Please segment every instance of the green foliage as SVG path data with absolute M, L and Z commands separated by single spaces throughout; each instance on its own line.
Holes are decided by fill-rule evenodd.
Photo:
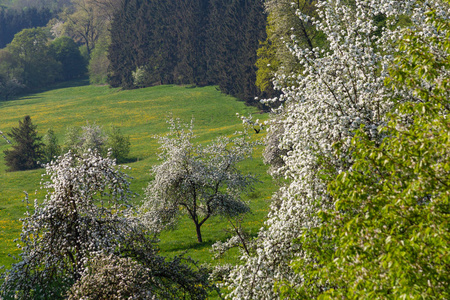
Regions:
M 1 72 L 0 74 L 0 100 L 7 100 L 15 96 L 18 92 L 24 88 L 24 85 L 20 83 L 17 79 L 13 78 L 9 78 L 6 76 L 2 76 Z
M 117 11 L 111 26 L 111 45 L 109 53 L 110 66 L 109 83 L 114 87 L 131 88 L 164 84 L 191 84 L 200 85 L 217 84 L 222 91 L 252 103 L 258 94 L 255 84 L 256 76 L 256 51 L 260 41 L 265 38 L 265 17 L 261 1 L 257 0 L 234 1 L 212 0 L 188 0 L 152 1 L 132 0 L 123 2 L 123 6 Z M 144 71 L 137 85 L 132 73 L 138 70 Z
M 108 54 L 108 49 L 110 42 L 105 39 L 102 39 L 97 42 L 96 46 L 92 51 L 90 57 L 88 68 L 89 74 L 89 79 L 91 84 L 107 84 L 108 69 L 109 65 Z
M 77 45 L 71 38 L 67 37 L 62 37 L 54 40 L 50 45 L 50 50 L 52 55 L 57 61 L 61 63 L 62 67 L 62 77 L 64 80 L 68 80 L 76 78 L 82 76 L 86 73 L 86 66 L 84 58 L 83 58 Z
M 129 136 L 124 136 L 121 132 L 120 128 L 115 126 L 111 126 L 107 134 L 107 138 L 105 148 L 111 151 L 111 156 L 116 159 L 118 163 L 122 163 L 127 162 L 130 150 L 130 145 L 131 145 Z
M 317 31 L 311 21 L 297 16 L 297 10 L 303 15 L 317 17 L 316 8 L 316 1 L 300 0 L 293 2 L 289 0 L 265 0 L 266 12 L 268 13 L 266 29 L 267 37 L 265 41 L 261 43 L 257 53 L 259 58 L 256 62 L 257 71 L 256 76 L 256 84 L 261 91 L 266 92 L 269 97 L 274 96 L 272 81 L 276 72 L 283 74 L 298 72 L 298 61 L 291 53 L 287 46 L 295 43 L 299 47 L 312 50 L 316 47 L 323 47 L 326 42 L 323 34 Z
M 35 28 L 33 29 L 25 29 L 15 35 L 14 39 L 7 48 L 10 53 L 16 57 L 17 61 L 17 67 L 24 71 L 21 74 L 21 81 L 29 88 L 35 88 L 45 86 L 58 80 L 61 73 L 61 64 L 50 54 L 48 43 L 48 38 L 45 32 L 42 28 Z
M 15 34 L 26 28 L 33 28 L 38 27 L 45 26 L 50 19 L 55 15 L 55 12 L 43 7 L 39 8 L 35 7 L 17 7 L 16 9 L 8 8 L 3 8 L 0 0 L 0 48 L 6 47 L 13 39 Z M 29 0 L 36 3 L 37 1 Z M 19 1 L 15 1 L 16 3 Z
M 11 133 L 7 134 L 13 141 L 12 149 L 8 149 L 4 151 L 5 157 L 5 164 L 9 167 L 8 171 L 13 171 L 34 169 L 39 167 L 39 161 L 42 157 L 42 148 L 41 137 L 38 137 L 36 130 L 37 126 L 32 124 L 30 116 L 25 116 L 23 121 L 19 121 L 19 127 L 15 128 L 12 128 Z
M 76 150 L 79 145 L 79 138 L 81 129 L 77 127 L 68 127 L 65 134 L 64 141 L 64 146 L 62 147 L 64 152 L 73 151 L 71 152 L 76 152 Z
M 61 154 L 61 147 L 58 143 L 58 141 L 54 131 L 52 128 L 49 128 L 43 138 L 43 144 L 44 142 L 43 151 L 43 162 L 46 163 L 50 162 L 54 159 Z
M 448 117 L 450 110 L 450 80 L 448 76 L 450 69 L 450 22 L 432 12 L 426 15 L 429 24 L 436 28 L 434 35 L 425 35 L 420 32 L 405 30 L 403 38 L 399 43 L 400 52 L 391 71 L 391 78 L 388 83 L 392 88 L 409 91 L 417 101 L 404 103 L 398 106 L 396 111 L 389 115 L 389 124 L 382 130 L 386 136 L 381 145 L 377 145 L 360 129 L 352 140 L 354 164 L 351 171 L 342 173 L 330 183 L 329 190 L 335 201 L 335 209 L 318 213 L 323 222 L 321 227 L 307 232 L 299 242 L 314 255 L 309 259 L 297 260 L 294 267 L 304 273 L 305 286 L 316 287 L 313 294 L 308 294 L 306 289 L 295 290 L 284 286 L 285 296 L 327 299 L 349 298 L 354 299 L 449 299 L 450 263 L 450 159 L 450 121 Z
M 261 46 L 257 51 L 258 60 L 256 62 L 257 71 L 256 72 L 256 86 L 263 92 L 268 92 L 270 95 L 273 91 L 272 81 L 275 75 L 275 73 L 278 69 L 280 64 L 275 54 L 276 52 L 276 48 L 275 43 L 267 39 L 259 45 Z M 270 36 L 270 22 L 266 26 L 267 35 Z
M 23 89 L 25 88 L 21 80 L 21 76 L 23 72 L 23 68 L 20 67 L 18 63 L 18 58 L 14 55 L 7 49 L 0 49 L 0 98 L 3 100 L 8 100 L 13 97 Z

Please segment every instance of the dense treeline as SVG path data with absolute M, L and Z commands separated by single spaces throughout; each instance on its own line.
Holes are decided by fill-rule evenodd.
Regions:
M 25 29 L 16 34 L 12 42 L 5 48 L 0 50 L 0 100 L 7 100 L 21 92 L 44 87 L 56 82 L 78 78 L 82 76 L 86 73 L 86 62 L 84 58 L 81 54 L 77 44 L 68 37 L 61 37 L 51 41 L 43 28 L 35 28 L 31 29 Z
M 26 28 L 30 28 L 46 26 L 49 20 L 56 16 L 47 8 L 38 9 L 36 8 L 31 8 L 19 10 L 13 9 L 5 9 L 0 7 L 0 48 L 3 48 L 13 40 L 15 34 Z
M 216 84 L 225 92 L 252 103 L 259 92 L 255 85 L 256 59 L 256 51 L 260 41 L 265 40 L 265 25 L 266 19 L 262 2 L 257 0 L 195 0 L 191 1 L 181 0 L 159 1 L 126 0 L 115 16 L 111 31 L 111 45 L 109 49 L 110 69 L 109 83 L 114 87 L 134 88 L 159 84 L 188 84 L 205 85 Z

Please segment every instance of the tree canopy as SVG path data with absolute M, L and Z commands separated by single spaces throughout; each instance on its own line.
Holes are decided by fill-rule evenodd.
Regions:
M 156 177 L 146 189 L 146 197 L 143 207 L 143 217 L 146 223 L 158 232 L 164 229 L 175 225 L 181 212 L 185 212 L 195 225 L 198 242 L 202 243 L 201 226 L 212 216 L 219 215 L 230 218 L 249 212 L 250 208 L 241 198 L 242 193 L 251 189 L 256 180 L 252 174 L 242 174 L 237 167 L 237 163 L 249 157 L 252 151 L 252 144 L 246 140 L 246 136 L 238 138 L 219 137 L 209 145 L 204 147 L 193 144 L 194 135 L 192 126 L 184 126 L 177 120 L 169 119 L 171 136 L 160 137 L 161 151 L 160 158 L 163 160 L 161 164 L 153 167 L 152 172 Z
M 212 288 L 204 268 L 196 266 L 194 261 L 189 266 L 181 256 L 166 261 L 164 257 L 159 256 L 153 233 L 145 228 L 135 215 L 131 202 L 133 194 L 129 188 L 128 176 L 121 171 L 127 167 L 117 167 L 114 159 L 104 158 L 94 151 L 88 151 L 80 155 L 69 152 L 48 164 L 41 186 L 47 192 L 45 198 L 42 202 L 35 201 L 34 212 L 29 211 L 23 221 L 20 247 L 22 260 L 13 265 L 11 269 L 2 274 L 2 285 L 0 291 L 2 297 L 18 297 L 22 299 L 62 299 L 68 295 L 72 298 L 99 296 L 105 297 L 114 290 L 116 294 L 121 295 L 139 291 L 140 299 L 154 299 L 153 296 L 164 299 L 206 299 L 208 290 Z M 130 280 L 124 282 L 116 279 L 130 277 L 128 276 L 142 274 L 142 281 Z M 119 287 L 114 284 L 121 283 L 125 285 Z
M 313 254 L 314 265 L 303 260 L 296 261 L 296 269 L 307 275 L 306 280 L 321 288 L 310 294 L 302 288 L 299 294 L 308 297 L 324 296 L 327 300 L 343 297 L 370 298 L 375 297 L 444 299 L 449 297 L 448 283 L 450 279 L 450 259 L 448 255 L 450 242 L 450 183 L 449 147 L 450 79 L 448 75 L 450 70 L 450 21 L 435 10 L 427 10 L 425 28 L 405 30 L 399 43 L 399 53 L 391 70 L 388 83 L 391 88 L 410 90 L 420 101 L 402 103 L 388 116 L 388 124 L 382 130 L 386 137 L 379 146 L 360 129 L 352 141 L 352 157 L 354 162 L 351 171 L 343 172 L 329 184 L 329 192 L 335 200 L 335 207 L 319 212 L 323 224 L 318 228 L 310 231 L 299 241 Z M 435 29 L 432 35 L 422 32 L 426 27 Z M 330 243 L 317 242 L 326 240 Z

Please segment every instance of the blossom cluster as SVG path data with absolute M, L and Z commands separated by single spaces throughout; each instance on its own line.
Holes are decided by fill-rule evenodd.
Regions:
M 254 254 L 242 253 L 244 264 L 235 266 L 224 280 L 224 284 L 230 291 L 228 297 L 235 299 L 276 299 L 280 297 L 277 282 L 287 282 L 293 287 L 302 285 L 302 274 L 293 272 L 291 263 L 297 256 L 307 260 L 310 255 L 294 242 L 306 231 L 319 225 L 317 214 L 320 210 L 332 207 L 334 203 L 327 191 L 327 179 L 351 168 L 350 143 L 355 131 L 362 126 L 368 137 L 376 143 L 380 143 L 383 138 L 378 128 L 385 126 L 385 116 L 394 106 L 394 99 L 405 101 L 416 101 L 415 97 L 406 90 L 393 90 L 385 87 L 385 81 L 388 76 L 388 67 L 392 65 L 394 55 L 397 51 L 394 41 L 402 37 L 400 25 L 403 18 L 407 26 L 419 28 L 423 34 L 432 34 L 436 31 L 424 22 L 424 12 L 434 8 L 441 14 L 448 14 L 448 7 L 440 5 L 439 1 L 358 0 L 354 1 L 322 0 L 317 3 L 319 17 L 315 18 L 298 13 L 300 18 L 308 18 L 327 39 L 327 45 L 322 48 L 302 48 L 295 43 L 296 37 L 292 35 L 292 43 L 285 43 L 299 62 L 299 72 L 284 74 L 280 71 L 274 83 L 283 93 L 277 100 L 282 102 L 270 126 L 268 160 L 277 162 L 274 173 L 285 178 L 288 183 L 280 189 L 269 213 L 265 228 L 260 230 Z M 382 17 L 384 24 L 376 22 Z

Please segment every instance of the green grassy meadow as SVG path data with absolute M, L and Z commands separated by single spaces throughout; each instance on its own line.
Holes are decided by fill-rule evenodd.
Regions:
M 67 127 L 84 125 L 88 122 L 106 127 L 112 125 L 119 127 L 124 135 L 130 135 L 132 163 L 126 164 L 132 168 L 127 173 L 133 177 L 131 188 L 140 195 L 136 200 L 137 205 L 142 199 L 143 189 L 151 179 L 149 172 L 151 166 L 157 163 L 158 142 L 153 136 L 168 132 L 166 118 L 170 114 L 187 122 L 195 118 L 195 131 L 199 142 L 206 143 L 219 135 L 230 135 L 242 128 L 241 122 L 236 116 L 236 112 L 245 115 L 258 113 L 256 108 L 246 106 L 232 97 L 222 94 L 213 87 L 159 86 L 129 91 L 124 91 L 103 86 L 93 86 L 82 80 L 58 86 L 51 90 L 25 96 L 15 100 L 0 103 L 0 130 L 5 133 L 18 126 L 18 121 L 29 114 L 40 135 L 44 134 L 48 128 L 52 127 L 62 144 Z M 10 266 L 13 261 L 7 254 L 18 254 L 15 239 L 20 237 L 21 225 L 20 219 L 25 212 L 24 191 L 28 192 L 31 200 L 44 198 L 44 193 L 38 188 L 43 169 L 30 171 L 14 172 L 5 172 L 3 153 L 10 146 L 0 137 L 0 265 Z M 194 259 L 208 263 L 237 262 L 237 252 L 231 253 L 218 262 L 212 260 L 211 245 L 217 240 L 225 240 L 229 235 L 225 230 L 227 221 L 217 217 L 209 220 L 202 227 L 204 243 L 198 244 L 196 240 L 195 228 L 189 219 L 183 218 L 177 230 L 162 233 L 160 242 L 161 254 L 168 256 L 178 255 L 185 252 Z M 253 159 L 243 162 L 240 166 L 244 172 L 256 173 L 262 182 L 257 185 L 254 192 L 244 197 L 250 201 L 253 214 L 244 219 L 244 226 L 248 228 L 255 234 L 262 227 L 267 211 L 271 194 L 275 191 L 275 187 L 266 171 L 267 167 L 261 162 L 262 145 L 255 152 Z M 261 139 L 263 134 L 253 135 L 254 139 Z M 268 116 L 263 114 L 257 117 L 264 120 Z

